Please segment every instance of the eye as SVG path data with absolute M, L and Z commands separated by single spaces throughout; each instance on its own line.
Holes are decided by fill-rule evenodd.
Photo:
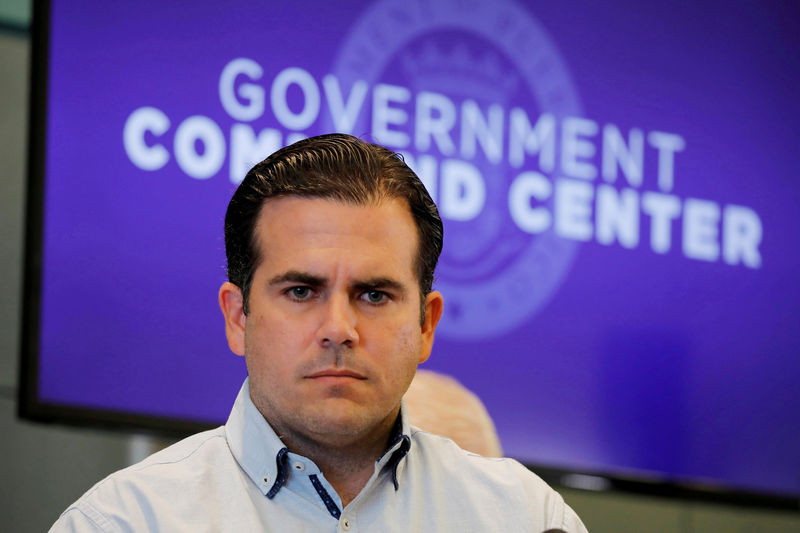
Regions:
M 388 296 L 385 292 L 376 290 L 372 290 L 364 293 L 362 296 L 363 299 L 372 304 L 381 304 L 387 301 Z
M 312 293 L 310 287 L 304 286 L 295 286 L 297 287 L 292 287 L 287 291 L 290 297 L 296 300 L 304 300 L 309 299 Z

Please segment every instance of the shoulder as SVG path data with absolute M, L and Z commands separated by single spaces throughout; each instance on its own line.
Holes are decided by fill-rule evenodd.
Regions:
M 485 457 L 463 450 L 450 439 L 411 427 L 412 450 L 417 447 L 412 460 L 419 461 L 429 475 L 452 480 L 446 490 L 464 492 L 460 497 L 471 498 L 473 492 L 481 507 L 502 510 L 504 515 L 510 511 L 523 520 L 528 520 L 532 523 L 543 523 L 544 529 L 559 528 L 569 532 L 586 532 L 585 528 L 573 510 L 564 502 L 563 498 L 542 479 L 515 459 Z
M 223 427 L 193 435 L 148 457 L 142 461 L 112 474 L 97 483 L 66 510 L 50 531 L 117 531 L 118 523 L 148 523 L 148 518 L 154 516 L 162 506 L 174 504 L 177 496 L 192 490 L 192 486 L 203 479 L 213 475 L 216 470 L 235 461 L 229 452 Z
M 192 476 L 214 466 L 219 460 L 225 460 L 230 457 L 229 453 L 219 453 L 228 451 L 224 429 L 220 427 L 215 429 L 199 433 L 186 438 L 162 450 L 151 455 L 140 462 L 112 474 L 95 485 L 86 495 L 99 491 L 108 485 L 129 483 L 134 485 L 138 482 L 151 478 L 160 478 L 180 480 L 176 475 L 183 473 Z
M 424 461 L 427 467 L 445 471 L 458 472 L 462 480 L 466 475 L 475 478 L 483 483 L 500 488 L 518 489 L 522 486 L 530 486 L 533 490 L 552 491 L 546 483 L 516 460 L 509 458 L 486 457 L 464 450 L 449 438 L 434 434 L 412 427 L 411 433 L 412 449 L 416 448 L 415 459 Z
M 202 455 L 216 452 L 219 447 L 227 449 L 224 425 L 217 428 L 192 435 L 172 445 L 149 456 L 140 462 L 109 476 L 131 474 L 138 472 L 169 465 L 178 465 L 199 460 Z

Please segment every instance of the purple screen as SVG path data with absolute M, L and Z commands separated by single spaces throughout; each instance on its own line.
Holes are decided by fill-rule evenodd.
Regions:
M 401 151 L 436 199 L 446 226 L 436 286 L 445 296 L 445 314 L 427 367 L 454 375 L 483 399 L 496 422 L 506 453 L 524 461 L 569 469 L 653 475 L 676 481 L 706 481 L 745 490 L 800 494 L 800 336 L 794 321 L 800 314 L 800 284 L 797 280 L 800 235 L 798 39 L 789 22 L 797 17 L 768 3 L 721 2 L 646 4 L 631 1 L 571 3 L 455 0 L 436 2 L 301 2 L 280 7 L 260 2 L 53 2 L 50 15 L 38 393 L 40 402 L 208 422 L 223 422 L 247 370 L 227 347 L 216 291 L 225 278 L 223 219 L 229 197 L 250 166 L 296 138 L 334 131 L 351 133 Z

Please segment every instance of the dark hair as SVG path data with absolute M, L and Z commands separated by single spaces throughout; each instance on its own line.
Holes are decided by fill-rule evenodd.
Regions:
M 386 199 L 400 198 L 406 200 L 417 227 L 419 241 L 415 268 L 422 298 L 422 310 L 424 318 L 424 297 L 431 291 L 435 268 L 442 248 L 443 228 L 437 208 L 418 176 L 406 165 L 401 156 L 381 146 L 344 134 L 328 134 L 305 139 L 277 151 L 251 169 L 235 192 L 228 206 L 225 219 L 225 238 L 228 279 L 242 290 L 244 310 L 248 314 L 248 300 L 254 273 L 262 258 L 255 232 L 258 216 L 265 201 L 271 198 L 293 196 L 316 198 L 326 198 L 357 205 L 375 205 Z

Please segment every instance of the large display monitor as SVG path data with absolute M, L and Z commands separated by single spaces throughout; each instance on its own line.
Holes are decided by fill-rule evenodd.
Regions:
M 250 166 L 276 149 L 299 138 L 334 131 L 350 133 L 398 150 L 426 183 L 445 221 L 445 244 L 435 285 L 445 296 L 445 312 L 427 368 L 449 373 L 480 395 L 494 419 L 507 455 L 561 472 L 591 473 L 795 499 L 800 495 L 800 334 L 795 321 L 800 315 L 800 195 L 799 104 L 800 57 L 793 4 L 737 2 L 568 2 L 493 0 L 317 2 L 53 2 L 36 5 L 31 174 L 22 411 L 28 417 L 188 431 L 223 423 L 246 372 L 244 362 L 228 351 L 216 291 L 225 278 L 223 219 L 228 199 Z

